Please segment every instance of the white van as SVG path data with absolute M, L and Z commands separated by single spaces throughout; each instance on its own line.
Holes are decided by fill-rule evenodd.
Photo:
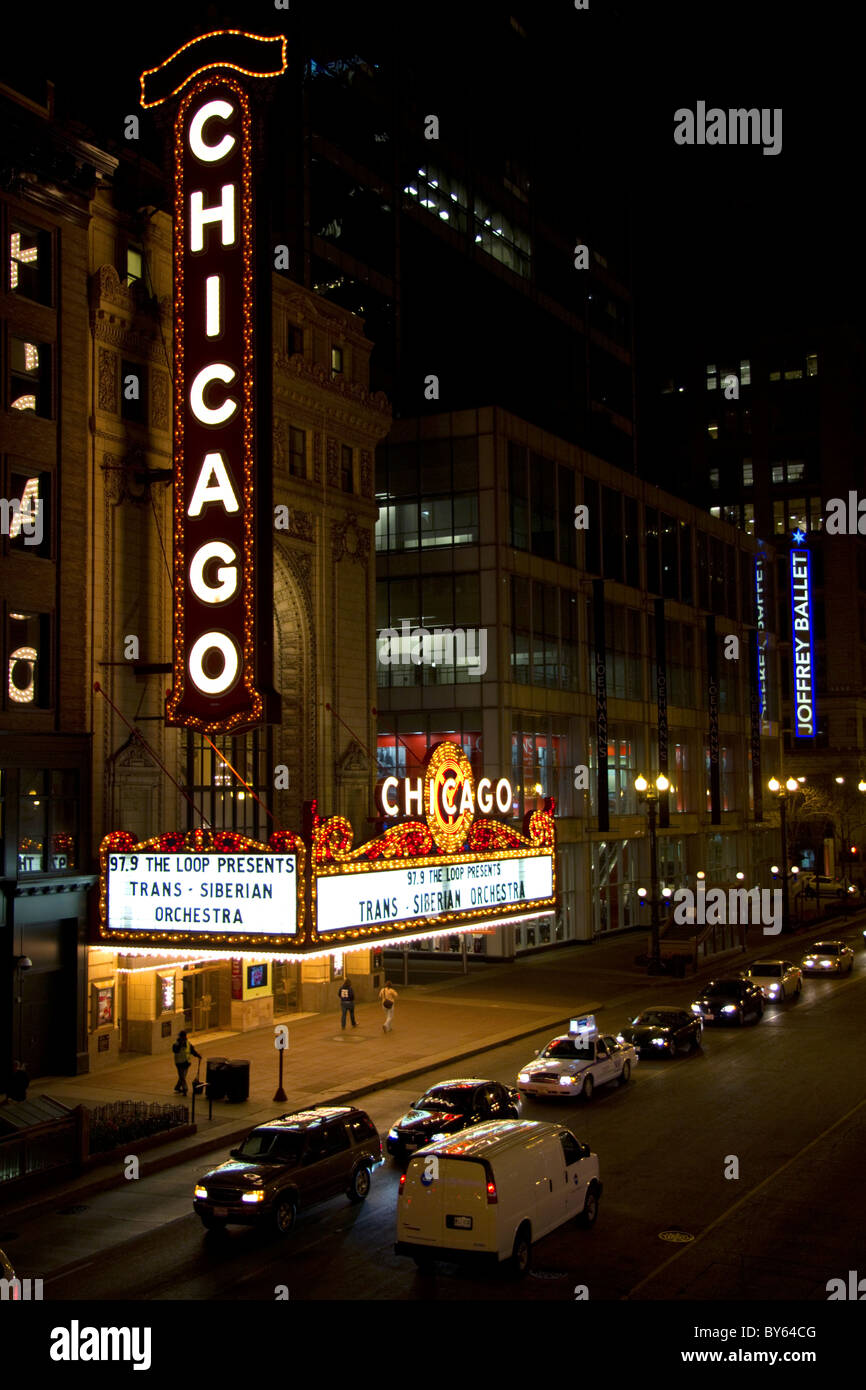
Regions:
M 474 1260 L 495 1265 L 510 1259 L 515 1273 L 524 1274 L 529 1266 L 531 1244 L 574 1217 L 589 1227 L 594 1224 L 602 1191 L 597 1156 L 560 1125 L 523 1120 L 501 1120 L 482 1123 L 421 1148 L 410 1161 L 399 1185 L 396 1253 L 412 1257 L 420 1269 L 429 1269 L 435 1260 Z

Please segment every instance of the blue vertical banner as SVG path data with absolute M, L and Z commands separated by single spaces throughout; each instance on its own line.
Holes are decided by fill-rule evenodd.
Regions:
M 792 664 L 794 723 L 795 736 L 799 738 L 814 738 L 816 733 L 815 684 L 815 669 L 813 639 L 813 622 L 811 558 L 808 550 L 798 547 L 790 551 L 791 600 Z

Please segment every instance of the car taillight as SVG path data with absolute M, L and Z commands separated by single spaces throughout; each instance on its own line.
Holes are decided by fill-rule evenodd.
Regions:
M 406 1182 L 406 1173 L 401 1174 L 399 1181 L 398 1198 L 402 1196 L 404 1187 Z
M 497 1204 L 497 1195 L 495 1182 L 489 1181 L 486 1187 L 488 1204 Z

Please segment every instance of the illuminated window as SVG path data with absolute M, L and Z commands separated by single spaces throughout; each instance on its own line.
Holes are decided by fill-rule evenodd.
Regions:
M 343 373 L 343 352 L 342 347 L 334 346 L 331 349 L 331 373 L 332 379 Z
M 20 411 L 31 411 L 40 416 L 49 417 L 51 413 L 51 347 L 12 337 L 10 341 L 9 362 L 9 408 Z
M 441 168 L 427 165 L 410 177 L 404 187 L 402 193 L 432 215 L 458 231 L 466 231 L 469 207 L 469 199 L 466 186 Z
M 744 487 L 748 487 L 752 486 L 754 482 L 753 471 L 753 463 L 751 459 L 744 459 L 742 465 L 742 482 Z
M 4 532 L 8 532 L 10 549 L 34 556 L 49 557 L 51 552 L 51 542 L 48 510 L 50 502 L 52 477 L 50 473 L 24 473 L 13 468 L 10 472 L 10 496 L 19 503 L 17 511 L 9 510 L 8 529 L 4 521 Z
M 720 520 L 721 514 L 721 507 L 715 506 L 710 508 L 710 515 Z
M 750 385 L 750 359 L 740 359 L 740 384 L 744 386 Z
M 22 223 L 12 222 L 9 229 L 8 285 L 11 292 L 46 305 L 51 303 L 50 233 L 27 227 Z
M 214 737 L 213 741 L 223 756 L 219 756 L 201 736 L 190 733 L 187 737 L 187 784 L 193 801 L 214 829 L 231 829 L 257 840 L 266 840 L 274 825 L 267 812 L 274 813 L 273 769 L 273 743 L 271 729 L 267 728 L 242 735 Z M 188 806 L 188 829 L 198 824 L 196 813 Z M 288 794 L 295 792 L 295 778 L 290 771 Z
M 289 472 L 291 476 L 306 477 L 306 432 L 291 426 L 289 432 Z
M 7 614 L 6 709 L 26 707 L 43 708 L 49 704 L 48 660 L 50 621 L 48 615 L 14 610 Z
M 714 390 L 718 388 L 718 377 L 717 366 L 714 364 L 707 364 L 706 373 L 706 386 L 708 390 Z
M 806 373 L 807 377 L 813 377 L 818 375 L 818 359 L 816 354 L 811 354 L 806 357 Z
M 720 472 L 718 468 L 709 469 L 709 482 L 710 486 L 713 490 L 717 490 L 719 488 L 720 480 Z
M 794 368 L 796 369 L 786 370 L 784 374 L 784 380 L 786 381 L 802 379 L 803 375 L 803 370 L 800 368 Z
M 755 511 L 753 503 L 743 503 L 743 519 L 742 524 L 743 528 L 749 535 L 753 536 L 756 534 L 755 529 Z
M 780 484 L 784 482 L 785 478 L 785 471 L 784 464 L 772 466 L 771 473 L 771 479 L 773 484 Z
M 707 426 L 707 433 L 712 440 L 718 440 L 719 426 L 717 421 L 710 421 Z
M 780 381 L 782 375 L 780 370 L 774 370 L 769 373 L 769 379 L 771 382 Z
M 126 249 L 125 262 L 125 280 L 127 285 L 131 285 L 136 282 L 141 280 L 143 276 L 144 260 L 141 247 L 134 245 L 128 245 Z
M 531 240 L 528 232 L 514 223 L 491 205 L 476 198 L 474 206 L 474 242 L 486 253 L 518 274 L 525 277 L 530 274 L 531 250 Z

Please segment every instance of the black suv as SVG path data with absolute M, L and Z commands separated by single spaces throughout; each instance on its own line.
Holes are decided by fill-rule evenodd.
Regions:
M 253 1129 L 239 1148 L 231 1151 L 231 1159 L 205 1174 L 195 1186 L 194 1209 L 207 1230 L 224 1228 L 227 1224 L 270 1225 L 281 1235 L 287 1235 L 295 1225 L 298 1209 L 316 1204 L 342 1192 L 353 1202 L 362 1202 L 369 1193 L 372 1167 L 382 1162 L 382 1144 L 370 1116 L 355 1107 L 320 1107 L 281 1116 Z
M 742 1025 L 749 1016 L 755 1024 L 761 1019 L 764 1011 L 764 1002 L 761 990 L 750 981 L 739 979 L 722 979 L 708 982 L 700 996 L 691 1006 L 692 1013 L 700 1016 L 703 1022 L 733 1022 Z

